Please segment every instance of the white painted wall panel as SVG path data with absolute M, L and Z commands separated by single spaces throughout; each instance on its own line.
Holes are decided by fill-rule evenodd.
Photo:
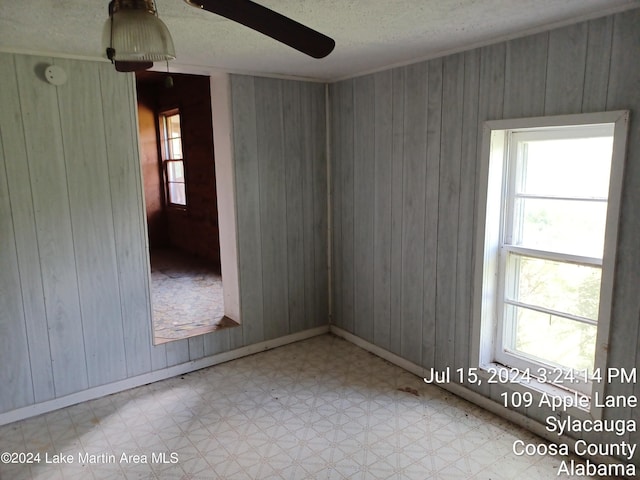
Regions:
M 24 128 L 22 123 L 18 89 L 13 57 L 7 54 L 0 54 L 0 60 L 7 68 L 0 69 L 0 82 L 3 86 L 0 90 L 0 103 L 3 107 L 4 114 L 0 118 L 0 137 L 4 138 L 1 154 L 5 160 L 4 168 L 6 172 L 9 197 L 4 205 L 13 222 L 2 228 L 2 255 L 9 255 L 13 235 L 20 272 L 19 281 L 10 280 L 12 301 L 21 301 L 24 312 L 24 321 L 30 350 L 40 354 L 31 356 L 23 365 L 30 365 L 33 388 L 33 401 L 38 402 L 48 400 L 54 397 L 53 380 L 48 331 L 46 323 L 44 296 L 36 234 L 35 214 L 31 189 L 26 151 Z M 19 317 L 12 313 L 0 323 L 9 328 L 20 328 L 17 323 Z M 31 397 L 28 395 L 21 399 L 21 404 Z M 30 299 L 24 303 L 21 297 Z M 8 341 L 11 336 L 4 336 Z
M 239 268 L 242 314 L 242 338 L 234 340 L 249 344 L 279 337 L 311 327 L 328 324 L 327 239 L 327 202 L 325 92 L 324 85 L 234 75 L 231 82 L 232 94 L 238 225 Z
M 30 182 L 35 214 L 35 231 L 45 303 L 46 325 L 49 340 L 55 396 L 62 396 L 86 389 L 89 385 L 83 333 L 76 259 L 74 249 L 67 169 L 63 143 L 61 119 L 59 113 L 58 92 L 56 87 L 45 82 L 43 72 L 46 65 L 53 63 L 52 59 L 41 57 L 15 56 L 15 73 L 19 91 L 10 93 L 19 97 L 24 137 L 10 140 L 26 142 L 26 158 L 13 160 L 28 162 Z M 31 354 L 38 356 L 43 353 L 35 351 Z M 26 318 L 27 323 L 31 322 L 31 318 Z M 8 359 L 3 364 L 10 364 Z

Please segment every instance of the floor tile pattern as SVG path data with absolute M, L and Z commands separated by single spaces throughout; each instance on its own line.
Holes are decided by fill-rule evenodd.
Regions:
M 142 479 L 189 480 L 302 479 L 434 479 L 533 480 L 556 479 L 560 458 L 547 456 L 517 457 L 511 451 L 515 439 L 539 443 L 541 439 L 479 408 L 424 382 L 419 378 L 333 335 L 324 335 L 251 356 L 0 427 L 0 452 L 39 452 L 41 456 L 72 455 L 73 464 L 0 465 L 1 480 Z

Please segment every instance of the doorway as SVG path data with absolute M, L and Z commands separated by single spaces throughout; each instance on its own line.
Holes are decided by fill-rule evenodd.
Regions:
M 231 325 L 224 315 L 223 285 L 220 264 L 220 247 L 211 105 L 210 78 L 205 76 L 151 72 L 136 73 L 141 159 L 146 211 L 151 272 L 151 288 L 154 343 L 158 344 L 202 334 Z

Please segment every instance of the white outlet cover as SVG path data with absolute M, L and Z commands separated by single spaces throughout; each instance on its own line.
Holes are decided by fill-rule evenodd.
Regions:
M 67 76 L 65 71 L 62 67 L 55 65 L 49 65 L 45 70 L 45 78 L 50 84 L 58 86 L 63 84 L 67 81 Z

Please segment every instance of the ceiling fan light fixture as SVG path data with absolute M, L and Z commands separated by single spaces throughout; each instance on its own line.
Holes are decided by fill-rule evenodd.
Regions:
M 119 63 L 126 64 L 133 63 L 133 68 L 138 63 L 146 65 L 155 61 L 166 61 L 175 59 L 175 48 L 167 26 L 158 18 L 154 0 L 113 0 L 109 5 L 110 18 L 106 21 L 103 36 L 105 41 L 107 56 L 111 61 L 116 63 L 116 70 Z M 132 71 L 128 68 L 122 71 Z

